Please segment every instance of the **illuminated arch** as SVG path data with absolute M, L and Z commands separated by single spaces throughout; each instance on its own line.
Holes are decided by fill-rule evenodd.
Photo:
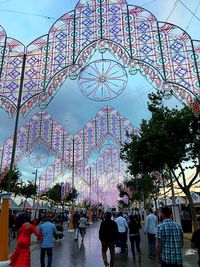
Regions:
M 97 113 L 94 119 L 93 119 L 86 124 L 82 130 L 73 135 L 65 131 L 61 125 L 51 117 L 48 113 L 40 112 L 35 115 L 18 130 L 15 163 L 15 165 L 18 165 L 24 155 L 31 153 L 37 143 L 42 143 L 46 149 L 58 159 L 58 166 L 56 165 L 59 170 L 63 167 L 72 169 L 72 164 L 73 152 L 74 150 L 74 165 L 77 166 L 83 162 L 87 162 L 88 159 L 94 151 L 100 149 L 106 138 L 109 136 L 117 143 L 128 141 L 126 134 L 127 132 L 138 131 L 134 129 L 132 123 L 124 117 L 119 114 L 114 108 L 107 106 L 100 109 Z M 13 138 L 11 136 L 0 149 L 1 160 L 0 165 L 0 172 L 3 173 L 5 169 L 9 166 L 11 158 Z
M 7 37 L 3 28 L 0 29 L 0 64 L 1 78 L 0 82 L 1 96 L 0 100 L 3 107 L 9 112 L 10 116 L 14 115 L 16 111 L 17 99 L 17 93 L 21 85 L 23 89 L 21 108 L 21 112 L 24 116 L 32 109 L 39 104 L 44 109 L 56 92 L 68 76 L 73 79 L 87 61 L 91 57 L 94 50 L 99 48 L 107 49 L 117 56 L 129 70 L 131 74 L 139 72 L 152 82 L 155 86 L 171 92 L 184 102 L 191 106 L 199 114 L 200 77 L 199 79 L 200 59 L 200 44 L 199 40 L 192 40 L 190 36 L 183 30 L 177 26 L 169 23 L 160 22 L 148 11 L 138 6 L 128 5 L 125 0 L 89 0 L 79 2 L 74 10 L 67 13 L 57 20 L 50 29 L 49 33 L 36 39 L 26 47 L 18 41 Z M 21 77 L 24 77 L 23 84 L 19 82 Z

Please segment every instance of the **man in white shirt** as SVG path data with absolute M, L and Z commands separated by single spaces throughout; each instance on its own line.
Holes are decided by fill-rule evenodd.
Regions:
M 144 233 L 148 235 L 148 239 L 149 257 L 151 257 L 152 258 L 156 256 L 156 238 L 158 222 L 158 218 L 157 216 L 153 214 L 153 210 L 150 207 L 149 212 L 149 214 L 146 218 L 145 228 Z
M 119 211 L 118 216 L 115 221 L 116 221 L 118 227 L 119 237 L 120 244 L 121 250 L 122 253 L 126 251 L 127 236 L 128 226 L 126 219 L 123 217 L 123 213 Z

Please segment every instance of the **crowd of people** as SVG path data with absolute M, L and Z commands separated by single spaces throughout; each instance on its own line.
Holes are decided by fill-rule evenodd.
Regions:
M 141 262 L 141 230 L 147 236 L 148 244 L 148 258 L 156 258 L 162 267 L 183 267 L 182 250 L 184 243 L 183 232 L 180 225 L 173 221 L 171 210 L 167 207 L 163 207 L 160 212 L 159 216 L 155 215 L 152 209 L 149 209 L 149 213 L 145 219 L 144 229 L 142 226 L 140 211 L 136 209 L 134 213 L 125 213 L 119 212 L 118 214 L 109 212 L 101 212 L 101 223 L 99 229 L 99 239 L 101 242 L 101 249 L 104 266 L 115 267 L 115 246 L 120 247 L 122 253 L 128 253 L 128 248 L 127 243 L 129 238 L 133 261 Z M 10 257 L 11 267 L 30 267 L 30 246 L 32 233 L 35 235 L 40 243 L 40 266 L 45 267 L 45 255 L 47 254 L 48 267 L 52 267 L 52 251 L 54 239 L 60 239 L 64 236 L 63 231 L 63 221 L 69 228 L 70 217 L 70 213 L 50 213 L 42 214 L 41 218 L 37 221 L 33 220 L 31 224 L 31 217 L 29 213 L 21 213 L 16 216 L 14 221 L 10 219 L 11 227 L 13 223 L 17 224 L 16 230 L 12 234 L 12 238 L 17 237 L 17 245 L 14 251 Z M 81 242 L 84 242 L 84 238 L 86 234 L 86 229 L 88 225 L 88 217 L 86 213 L 82 211 L 81 212 L 75 211 L 72 218 L 74 233 L 74 239 L 76 243 L 81 236 Z M 193 248 L 197 248 L 200 254 L 200 229 L 193 233 L 191 242 Z M 108 248 L 110 253 L 109 258 L 107 254 Z M 34 224 L 41 223 L 36 227 Z M 198 220 L 200 224 L 200 219 Z M 198 263 L 200 267 L 200 262 Z
M 47 267 L 52 267 L 52 251 L 54 240 L 61 239 L 64 235 L 64 227 L 63 223 L 65 222 L 65 227 L 69 229 L 70 219 L 70 213 L 66 211 L 67 212 L 46 212 L 40 213 L 38 219 L 32 218 L 30 211 L 21 211 L 13 214 L 10 214 L 9 219 L 10 239 L 15 239 L 17 236 L 17 245 L 10 258 L 11 263 L 9 264 L 13 267 L 30 267 L 30 250 L 31 236 L 32 234 L 36 235 L 38 240 L 40 243 L 41 252 L 40 255 L 40 261 L 41 267 L 45 267 L 45 256 L 47 253 Z M 84 237 L 86 233 L 86 228 L 88 225 L 88 220 L 86 214 L 83 212 L 74 211 L 72 222 L 74 231 L 74 237 L 75 241 L 79 241 L 78 240 L 79 233 L 82 239 L 82 243 L 84 241 Z
M 42 219 L 40 225 L 36 228 L 35 224 L 39 223 L 40 220 L 31 220 L 31 216 L 30 212 L 20 212 L 16 217 L 15 223 L 20 221 L 22 227 L 16 227 L 17 235 L 17 245 L 14 251 L 10 257 L 10 261 L 11 261 L 10 265 L 13 267 L 30 267 L 30 249 L 31 237 L 32 233 L 36 235 L 38 240 L 40 243 L 41 250 L 40 259 L 41 267 L 45 267 L 45 255 L 47 252 L 48 262 L 48 267 L 51 267 L 52 263 L 52 251 L 54 239 L 63 238 L 63 227 L 62 225 L 63 221 L 61 218 L 62 213 L 58 215 L 50 213 L 45 215 Z M 12 230 L 14 226 L 16 225 L 12 225 Z
M 183 267 L 183 260 L 182 249 L 184 245 L 184 240 L 183 231 L 181 225 L 175 222 L 172 217 L 172 210 L 168 207 L 161 208 L 159 216 L 155 215 L 152 209 L 149 209 L 149 213 L 145 219 L 144 234 L 147 235 L 148 243 L 148 258 L 156 258 L 162 267 Z M 137 210 L 134 214 L 127 215 L 125 216 L 120 212 L 115 220 L 112 220 L 112 216 L 110 212 L 106 213 L 105 220 L 101 222 L 99 233 L 99 238 L 102 244 L 102 256 L 105 266 L 114 267 L 115 255 L 115 247 L 118 242 L 120 243 L 121 253 L 125 252 L 127 237 L 129 237 L 133 259 L 135 262 L 137 252 L 139 262 L 141 262 L 141 248 L 140 244 L 141 240 L 140 234 L 141 228 L 141 217 Z M 191 248 L 198 248 L 199 258 L 200 256 L 200 229 L 193 233 L 191 241 Z M 110 253 L 110 262 L 108 262 L 106 253 L 109 247 Z M 198 218 L 199 226 L 200 228 L 200 218 Z M 200 259 L 197 264 L 200 266 Z

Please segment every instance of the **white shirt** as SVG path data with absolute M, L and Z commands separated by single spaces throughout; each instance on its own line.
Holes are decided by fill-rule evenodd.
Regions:
M 122 233 L 126 232 L 128 228 L 128 223 L 127 225 L 126 219 L 121 216 L 120 216 L 116 218 L 115 222 L 117 223 L 118 229 L 119 232 Z
M 158 219 L 157 216 L 151 213 L 146 217 L 145 230 L 145 232 L 148 233 L 152 234 L 156 234 L 157 232 Z

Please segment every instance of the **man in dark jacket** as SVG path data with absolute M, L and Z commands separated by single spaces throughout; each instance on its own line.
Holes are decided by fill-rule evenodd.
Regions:
M 114 267 L 115 247 L 115 243 L 118 239 L 118 229 L 117 225 L 115 221 L 111 220 L 111 213 L 109 212 L 107 212 L 105 216 L 105 221 L 102 221 L 100 226 L 99 233 L 99 238 L 101 242 L 102 246 L 102 256 L 104 263 L 105 267 L 106 266 Z M 107 260 L 107 256 L 106 251 L 107 253 L 108 247 L 110 251 L 110 266 Z

